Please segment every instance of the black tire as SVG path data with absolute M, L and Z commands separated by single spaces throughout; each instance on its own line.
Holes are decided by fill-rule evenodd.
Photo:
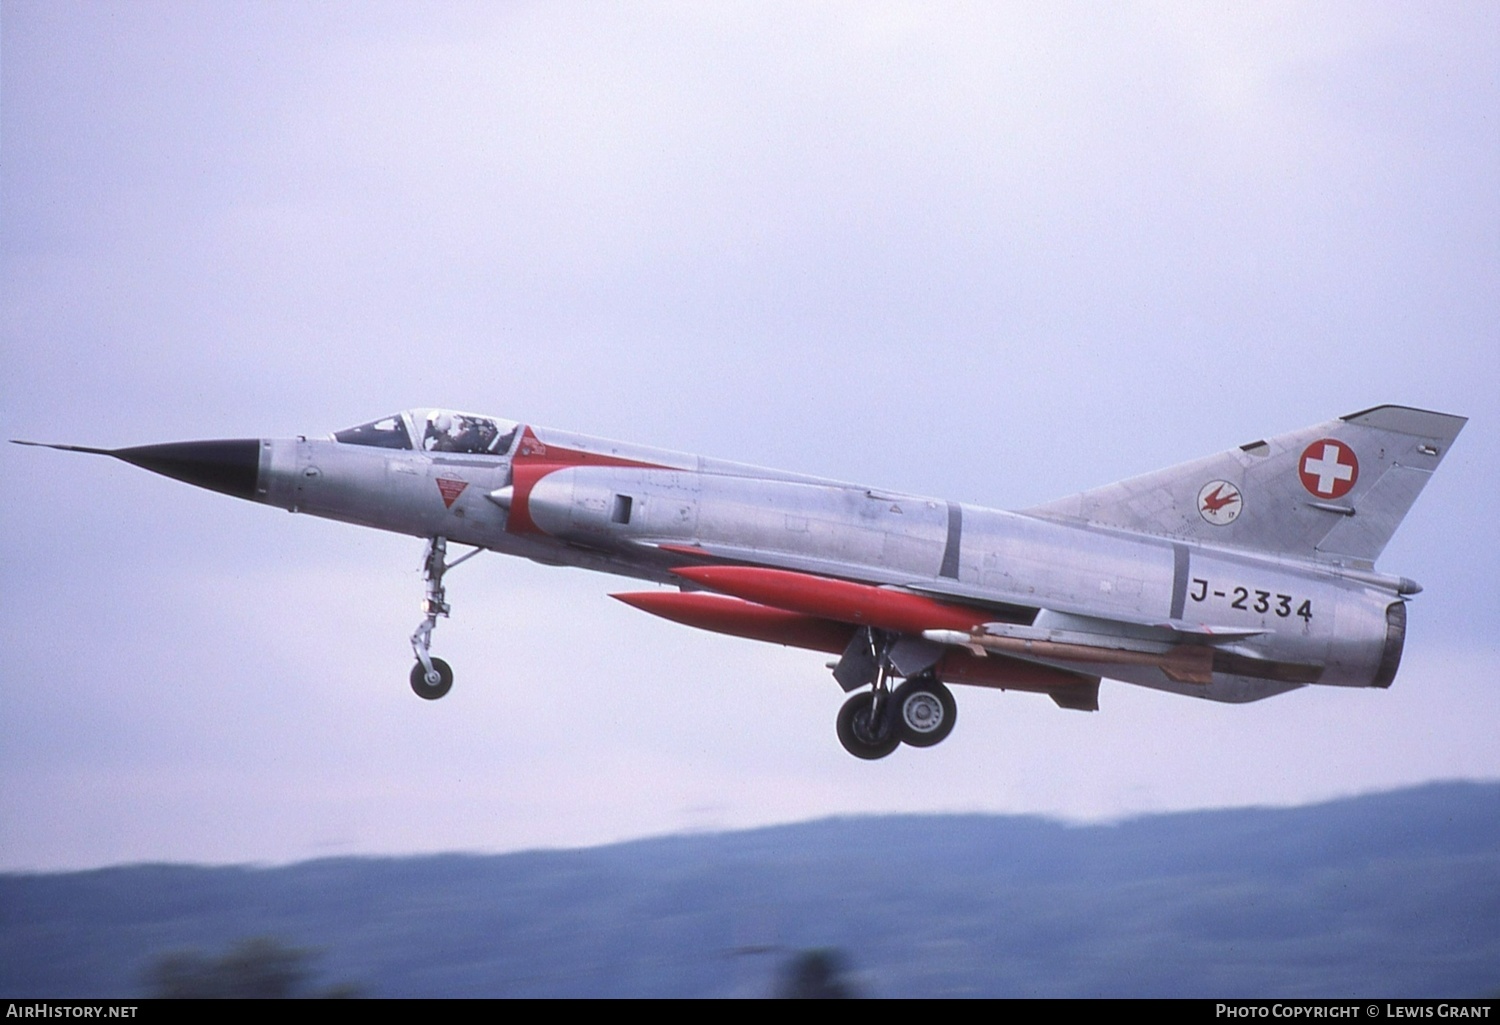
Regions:
M 413 691 L 420 697 L 426 700 L 436 700 L 446 695 L 453 685 L 453 670 L 444 660 L 435 657 L 430 660 L 439 677 L 438 683 L 432 684 L 427 681 L 425 669 L 420 661 L 416 662 L 410 674 L 410 684 Z
M 890 716 L 894 732 L 902 742 L 915 747 L 931 747 L 946 739 L 956 723 L 957 711 L 956 702 L 948 688 L 932 676 L 910 678 L 897 688 L 892 697 Z
M 872 699 L 870 692 L 861 692 L 850 698 L 842 707 L 837 718 L 837 731 L 840 742 L 851 755 L 866 760 L 876 760 L 887 756 L 899 746 L 900 740 L 892 726 L 889 713 L 890 701 L 886 700 L 877 724 L 871 723 Z

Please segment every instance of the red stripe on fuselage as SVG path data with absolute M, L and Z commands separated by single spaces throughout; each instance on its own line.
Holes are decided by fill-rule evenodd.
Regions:
M 513 496 L 505 530 L 512 533 L 545 533 L 534 523 L 529 510 L 529 497 L 537 482 L 550 473 L 577 466 L 604 466 L 661 469 L 667 468 L 658 464 L 571 449 L 555 445 L 547 445 L 540 441 L 529 426 L 524 428 L 521 441 L 511 465 Z

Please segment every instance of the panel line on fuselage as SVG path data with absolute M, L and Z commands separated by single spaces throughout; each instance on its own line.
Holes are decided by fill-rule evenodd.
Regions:
M 1184 613 L 1189 575 L 1190 554 L 1187 545 L 1182 543 L 1172 543 L 1174 561 L 1170 616 L 1172 620 L 1181 620 Z
M 961 539 L 962 535 L 962 511 L 960 503 L 949 501 L 947 505 L 947 528 L 944 552 L 939 572 L 940 577 L 957 580 L 959 576 Z

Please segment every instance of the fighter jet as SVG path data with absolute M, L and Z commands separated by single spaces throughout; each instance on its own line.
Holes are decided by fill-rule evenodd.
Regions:
M 629 444 L 459 411 L 417 408 L 316 438 L 193 441 L 116 449 L 61 445 L 47 447 L 106 455 L 175 479 L 251 501 L 426 539 L 424 616 L 410 639 L 415 656 L 409 684 L 422 699 L 441 699 L 453 685 L 453 670 L 430 651 L 437 620 L 450 614 L 444 576 L 476 553 L 490 551 L 645 580 L 672 588 L 613 594 L 631 606 L 687 626 L 829 653 L 832 676 L 849 696 L 836 716 L 838 739 L 856 758 L 881 759 L 901 745 L 931 747 L 948 737 L 957 719 L 952 684 L 1044 693 L 1063 709 L 1097 710 L 1101 677 L 1220 702 L 1251 702 L 1306 686 L 1389 687 L 1401 660 L 1413 581 L 1375 571 L 1374 563 L 1467 420 L 1459 416 L 1385 405 L 1032 508 L 1010 512 Z M 472 549 L 450 561 L 450 544 Z

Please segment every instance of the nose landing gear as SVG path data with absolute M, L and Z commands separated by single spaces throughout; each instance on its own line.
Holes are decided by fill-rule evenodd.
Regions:
M 411 642 L 416 659 L 409 678 L 412 690 L 420 697 L 427 700 L 437 700 L 448 693 L 453 683 L 453 671 L 445 661 L 430 654 L 431 637 L 439 616 L 448 617 L 451 608 L 445 599 L 445 589 L 442 582 L 445 573 L 483 550 L 476 548 L 451 562 L 445 562 L 447 539 L 437 536 L 429 540 L 424 561 L 424 576 L 426 592 L 422 607 L 426 617 L 412 635 Z

